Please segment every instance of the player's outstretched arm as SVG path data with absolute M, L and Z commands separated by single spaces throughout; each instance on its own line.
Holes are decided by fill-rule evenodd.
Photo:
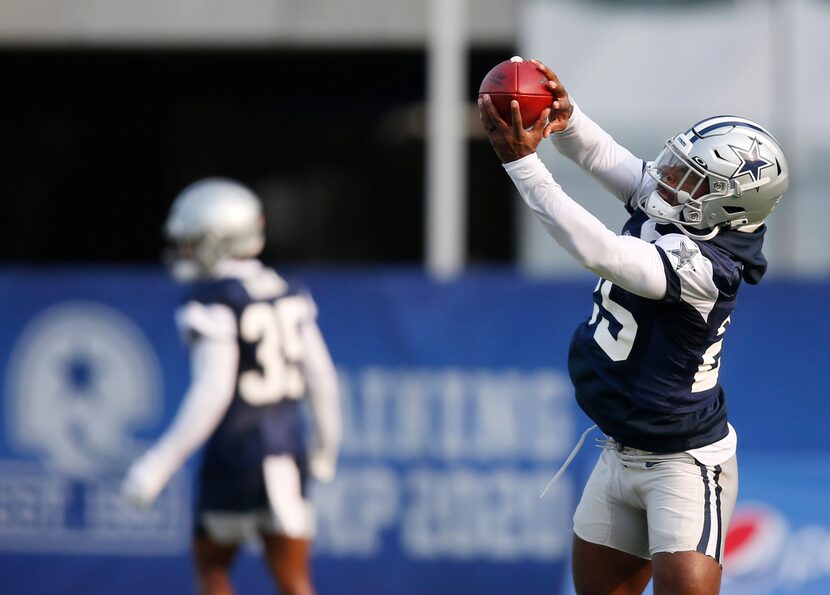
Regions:
M 176 471 L 182 466 L 189 456 L 205 442 L 218 426 L 233 398 L 235 388 L 239 354 L 238 346 L 235 340 L 199 337 L 191 345 L 192 380 L 173 422 L 156 444 L 131 465 L 122 484 L 122 493 L 126 499 L 139 506 L 150 506 Z
M 530 60 L 549 80 L 548 85 L 554 98 L 549 125 L 546 129 L 559 152 L 583 168 L 610 192 L 620 200 L 627 203 L 638 187 L 643 177 L 643 162 L 624 147 L 620 145 L 605 131 L 579 109 L 570 96 L 558 77 L 548 66 L 537 60 Z
M 310 453 L 310 469 L 313 476 L 319 480 L 326 481 L 333 479 L 335 475 L 341 437 L 341 420 L 339 388 L 336 370 L 324 340 L 316 323 L 310 322 L 301 327 L 301 336 L 304 346 L 303 368 L 307 381 L 312 416 L 318 444 Z
M 499 115 L 487 94 L 479 100 L 480 117 L 494 150 L 525 201 L 556 241 L 584 267 L 626 289 L 644 297 L 658 299 L 665 295 L 667 284 L 663 264 L 656 247 L 637 238 L 616 235 L 567 195 L 555 181 L 536 153 L 537 146 L 552 129 L 547 121 L 550 109 L 546 109 L 530 129 L 524 129 L 517 100 L 511 101 L 512 124 L 507 124 Z
M 537 155 L 533 154 L 503 165 L 526 203 L 541 221 L 550 235 L 585 268 L 631 292 L 650 299 L 660 299 L 665 295 L 667 287 L 666 273 L 657 247 L 638 238 L 617 235 L 567 195 L 557 183 Z

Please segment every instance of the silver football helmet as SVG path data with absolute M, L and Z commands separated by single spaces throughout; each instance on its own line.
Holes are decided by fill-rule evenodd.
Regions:
M 779 144 L 769 132 L 752 121 L 737 116 L 717 116 L 699 122 L 686 131 L 669 139 L 655 161 L 647 165 L 647 172 L 658 184 L 654 191 L 641 197 L 638 206 L 651 218 L 661 223 L 674 223 L 686 234 L 699 239 L 711 239 L 723 228 L 750 231 L 758 228 L 777 205 L 789 184 L 788 165 Z
M 164 226 L 164 234 L 174 249 L 167 259 L 172 275 L 178 280 L 189 281 L 210 275 L 217 263 L 224 259 L 248 258 L 257 256 L 264 247 L 264 221 L 261 202 L 251 190 L 236 181 L 222 178 L 207 178 L 189 185 L 176 197 Z

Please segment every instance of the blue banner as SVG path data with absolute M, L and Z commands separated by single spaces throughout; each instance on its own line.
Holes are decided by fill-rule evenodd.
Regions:
M 336 482 L 313 486 L 319 524 L 313 559 L 315 581 L 321 594 L 555 593 L 566 583 L 571 517 L 582 484 L 597 454 L 586 446 L 571 469 L 541 501 L 538 495 L 590 422 L 575 407 L 566 371 L 567 346 L 577 322 L 591 313 L 592 281 L 532 282 L 506 270 L 474 272 L 453 283 L 432 282 L 418 270 L 305 270 L 292 271 L 308 285 L 320 309 L 320 324 L 340 373 L 343 401 L 344 444 Z M 120 499 L 117 488 L 126 465 L 167 426 L 188 383 L 187 357 L 173 326 L 173 311 L 182 293 L 159 269 L 87 269 L 7 270 L 0 272 L 0 362 L 5 413 L 0 435 L 0 568 L 6 593 L 177 593 L 193 591 L 189 557 L 192 461 L 172 482 L 149 511 L 134 510 Z M 822 427 L 827 410 L 822 372 L 828 359 L 823 339 L 830 330 L 828 318 L 818 314 L 829 284 L 770 283 L 745 289 L 723 355 L 723 377 L 742 448 L 750 452 L 830 452 L 830 435 Z M 253 546 L 239 560 L 233 578 L 241 593 L 267 591 L 271 585 Z M 798 480 L 813 467 L 791 470 L 794 494 L 766 498 L 767 508 L 786 518 L 791 500 L 818 498 L 823 485 Z M 745 555 L 729 589 L 756 579 L 759 558 Z M 742 471 L 742 487 L 765 481 L 761 458 L 749 459 Z M 830 577 L 812 567 L 810 580 L 830 591 Z M 782 593 L 796 574 L 780 569 Z M 741 563 L 741 546 L 726 556 Z

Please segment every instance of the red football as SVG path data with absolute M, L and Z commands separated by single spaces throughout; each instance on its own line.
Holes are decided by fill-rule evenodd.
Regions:
M 533 63 L 524 61 L 521 57 L 515 56 L 509 60 L 502 62 L 494 67 L 484 78 L 479 89 L 479 95 L 488 94 L 501 117 L 508 123 L 512 122 L 510 103 L 514 99 L 519 102 L 523 126 L 527 128 L 533 125 L 545 108 L 550 106 L 552 102 L 552 94 L 546 86 L 548 79 Z

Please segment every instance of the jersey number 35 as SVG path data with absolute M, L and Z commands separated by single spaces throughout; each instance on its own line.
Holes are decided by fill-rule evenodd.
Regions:
M 239 379 L 239 394 L 249 404 L 256 406 L 277 402 L 285 398 L 297 399 L 303 397 L 306 388 L 301 366 L 304 346 L 300 332 L 300 324 L 309 317 L 309 306 L 307 300 L 300 296 L 290 296 L 271 302 L 254 303 L 244 310 L 240 319 L 240 336 L 245 342 L 256 343 L 256 360 L 262 370 L 249 370 L 242 373 Z

